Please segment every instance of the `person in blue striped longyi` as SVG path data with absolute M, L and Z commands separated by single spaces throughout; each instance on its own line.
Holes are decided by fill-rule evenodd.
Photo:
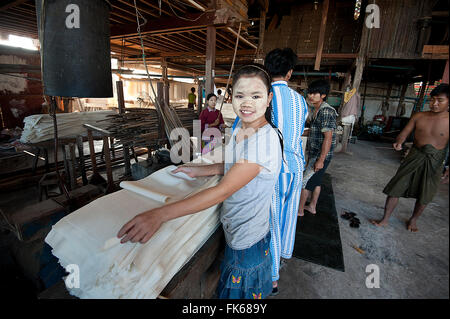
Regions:
M 291 77 L 298 58 L 291 48 L 278 49 L 270 51 L 265 58 L 265 66 L 272 78 L 272 89 L 273 95 L 272 106 L 273 110 L 272 117 L 273 124 L 280 130 L 283 136 L 283 150 L 284 158 L 278 181 L 272 198 L 271 221 L 271 235 L 272 271 L 273 291 L 274 295 L 278 293 L 278 286 L 280 262 L 281 258 L 290 259 L 294 248 L 295 236 L 303 173 L 305 163 L 301 137 L 303 133 L 308 112 L 307 102 L 300 94 L 288 87 L 288 82 Z M 238 117 L 233 125 L 233 129 L 239 121 Z

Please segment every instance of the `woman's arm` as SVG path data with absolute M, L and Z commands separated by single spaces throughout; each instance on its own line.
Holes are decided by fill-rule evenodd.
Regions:
M 241 160 L 234 164 L 218 185 L 204 190 L 185 199 L 142 213 L 136 216 L 122 227 L 118 233 L 118 238 L 122 237 L 121 244 L 128 241 L 146 243 L 161 226 L 165 222 L 183 216 L 198 212 L 220 203 L 244 186 L 257 176 L 262 169 L 260 165 L 243 160 Z
M 183 172 L 187 174 L 189 176 L 193 178 L 197 177 L 206 176 L 219 175 L 223 175 L 224 173 L 224 164 L 222 163 L 216 163 L 216 164 L 196 166 L 191 166 L 185 165 L 181 166 L 176 169 L 172 171 L 172 173 Z

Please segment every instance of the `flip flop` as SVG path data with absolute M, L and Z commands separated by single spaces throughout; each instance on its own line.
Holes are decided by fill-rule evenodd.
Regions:
M 355 228 L 359 228 L 360 224 L 356 222 L 351 222 L 350 225 L 350 227 Z
M 275 296 L 279 294 L 279 292 L 278 287 L 273 287 L 272 291 L 270 295 L 271 296 Z
M 356 215 L 355 213 L 351 212 L 344 211 L 343 215 L 342 213 L 341 216 L 341 217 L 347 220 L 349 220 L 355 217 Z

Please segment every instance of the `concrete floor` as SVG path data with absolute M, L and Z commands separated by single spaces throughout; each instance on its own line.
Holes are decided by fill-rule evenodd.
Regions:
M 401 199 L 387 227 L 378 228 L 369 223 L 369 219 L 382 217 L 386 197 L 381 191 L 395 173 L 400 163 L 400 154 L 392 150 L 376 147 L 389 147 L 390 144 L 362 141 L 350 145 L 348 149 L 353 155 L 339 153 L 335 155 L 327 171 L 331 174 L 338 217 L 344 209 L 356 212 L 361 222 L 360 229 L 351 228 L 346 220 L 339 217 L 339 224 L 346 272 L 341 272 L 295 258 L 287 260 L 285 266 L 281 269 L 279 285 L 280 293 L 273 299 L 286 298 L 308 299 L 315 298 L 449 298 L 449 185 L 441 184 L 438 193 L 419 219 L 417 225 L 420 231 L 414 234 L 406 230 L 405 222 L 410 218 L 416 199 Z M 370 264 L 378 265 L 380 273 L 380 288 L 366 288 L 366 278 L 371 273 L 366 273 L 366 267 Z M 366 253 L 361 254 L 351 247 L 353 245 L 362 248 Z
M 350 145 L 348 151 L 354 155 L 336 154 L 327 171 L 332 175 L 332 181 L 338 215 L 346 209 L 356 212 L 362 224 L 359 229 L 350 228 L 348 222 L 339 217 L 339 224 L 346 272 L 341 272 L 295 258 L 287 260 L 280 272 L 279 295 L 269 298 L 278 299 L 343 298 L 449 298 L 449 204 L 448 185 L 441 185 L 438 193 L 426 209 L 418 222 L 419 233 L 411 233 L 406 230 L 405 223 L 411 215 L 415 199 L 401 199 L 388 227 L 378 228 L 369 223 L 369 218 L 382 218 L 385 197 L 382 190 L 397 169 L 400 162 L 400 154 L 392 150 L 376 147 L 389 147 L 390 144 L 362 141 Z M 0 194 L 0 206 L 5 212 L 17 209 L 37 201 L 37 189 L 32 187 L 25 191 Z M 378 265 L 380 272 L 380 288 L 366 288 L 366 267 L 369 263 Z M 366 252 L 362 255 L 350 246 L 358 246 Z M 6 241 L 0 247 L 5 249 Z M 124 169 L 120 168 L 115 173 Z

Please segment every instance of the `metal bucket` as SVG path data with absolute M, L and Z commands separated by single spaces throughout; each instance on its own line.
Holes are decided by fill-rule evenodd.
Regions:
M 37 21 L 41 46 L 41 62 L 44 87 L 44 94 L 53 96 L 72 97 L 113 97 L 111 66 L 110 45 L 109 4 L 103 0 L 36 0 Z

